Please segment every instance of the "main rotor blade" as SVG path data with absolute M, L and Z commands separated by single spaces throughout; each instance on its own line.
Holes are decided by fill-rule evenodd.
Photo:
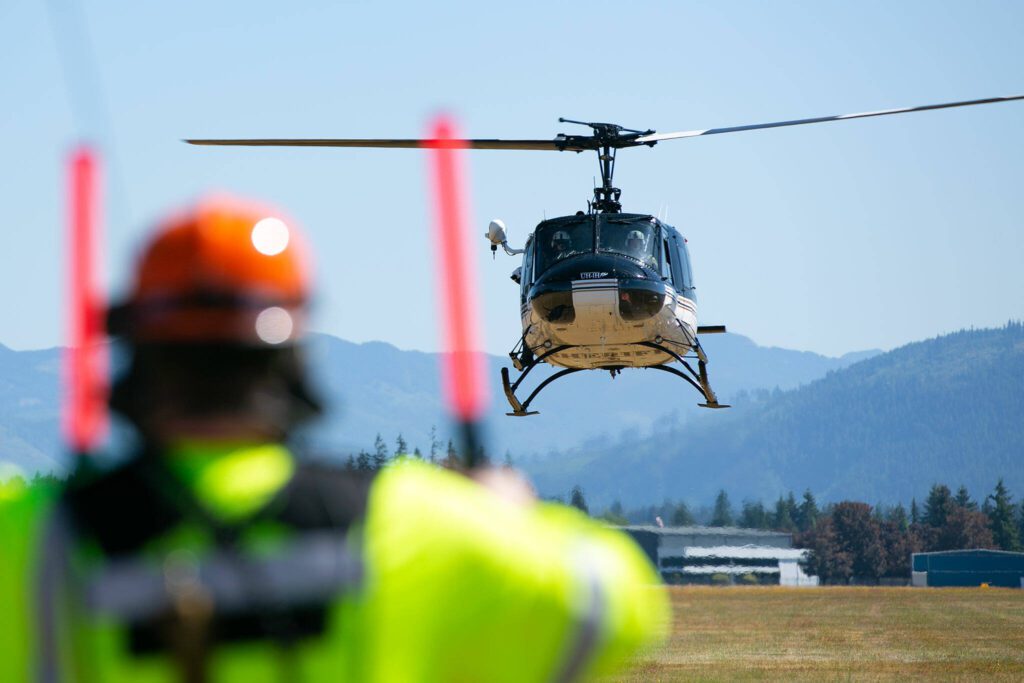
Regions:
M 993 103 L 1024 99 L 1024 95 L 1017 95 L 928 105 L 850 114 L 839 115 L 730 127 L 654 134 L 639 137 L 634 141 L 640 144 L 657 142 L 667 140 L 717 134 L 827 122 L 914 112 Z
M 263 146 L 308 147 L 366 148 L 409 148 L 437 149 L 441 147 L 439 140 L 425 139 L 187 139 L 183 142 L 195 145 L 228 146 Z M 538 140 L 459 139 L 445 142 L 446 148 L 459 148 L 489 150 L 583 151 L 585 148 L 564 139 Z

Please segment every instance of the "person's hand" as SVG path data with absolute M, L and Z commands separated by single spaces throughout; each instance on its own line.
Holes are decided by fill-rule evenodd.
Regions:
M 473 470 L 468 476 L 498 497 L 508 502 L 526 507 L 532 505 L 537 501 L 536 491 L 524 475 L 518 471 L 507 467 L 486 467 Z

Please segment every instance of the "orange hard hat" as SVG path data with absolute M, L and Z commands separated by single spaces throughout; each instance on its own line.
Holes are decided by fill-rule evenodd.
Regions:
M 293 342 L 304 333 L 310 274 L 307 249 L 298 229 L 278 211 L 228 198 L 210 198 L 162 223 L 142 253 L 128 300 L 111 310 L 107 323 L 111 334 L 124 336 L 137 343 L 229 343 L 260 346 L 274 346 Z

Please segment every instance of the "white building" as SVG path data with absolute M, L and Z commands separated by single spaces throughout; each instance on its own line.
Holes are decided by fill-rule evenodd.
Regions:
M 775 583 L 787 586 L 818 586 L 818 578 L 806 574 L 799 563 L 806 558 L 807 550 L 792 548 L 792 535 L 787 533 L 725 527 L 679 527 L 629 526 L 622 528 L 640 544 L 657 567 L 665 581 L 671 583 L 710 583 L 716 575 L 735 581 L 736 577 L 749 575 L 759 583 Z

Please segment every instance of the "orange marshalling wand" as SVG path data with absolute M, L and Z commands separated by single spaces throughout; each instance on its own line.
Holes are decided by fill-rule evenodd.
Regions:
M 85 454 L 93 450 L 104 434 L 107 426 L 107 406 L 106 401 L 108 365 L 106 348 L 103 344 L 103 300 L 96 282 L 97 250 L 99 243 L 99 175 L 97 155 L 89 146 L 81 146 L 73 151 L 69 161 L 68 188 L 68 300 L 67 304 L 68 346 L 65 356 L 63 421 L 66 438 L 71 449 L 77 454 Z

